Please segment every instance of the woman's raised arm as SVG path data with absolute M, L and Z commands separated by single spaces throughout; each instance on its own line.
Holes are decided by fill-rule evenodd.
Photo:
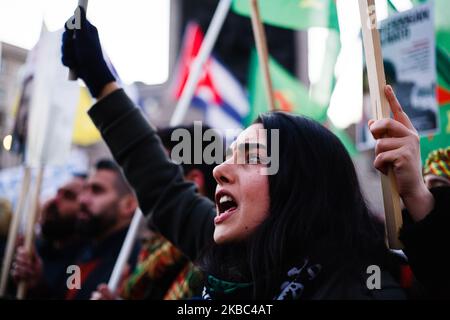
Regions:
M 62 53 L 63 64 L 73 69 L 86 84 L 93 96 L 100 100 L 89 110 L 89 114 L 117 162 L 122 168 L 124 173 L 137 195 L 142 212 L 146 215 L 150 215 L 150 223 L 185 254 L 193 260 L 197 258 L 201 250 L 213 239 L 215 207 L 210 200 L 197 194 L 194 184 L 185 181 L 180 167 L 169 160 L 155 131 L 125 93 L 115 82 L 115 79 L 104 60 L 97 30 L 86 18 L 85 11 L 81 9 L 81 17 L 80 29 L 72 30 L 67 27 L 63 36 Z

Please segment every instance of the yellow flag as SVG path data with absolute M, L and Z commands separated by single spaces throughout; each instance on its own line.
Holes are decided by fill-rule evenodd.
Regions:
M 87 110 L 92 106 L 93 102 L 91 97 L 86 87 L 80 87 L 80 97 L 76 112 L 74 129 L 73 138 L 73 143 L 77 145 L 86 146 L 94 144 L 101 140 L 101 135 L 92 122 L 87 113 Z

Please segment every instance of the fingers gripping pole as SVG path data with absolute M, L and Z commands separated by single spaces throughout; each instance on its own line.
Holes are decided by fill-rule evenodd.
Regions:
M 6 250 L 3 260 L 1 277 L 0 292 L 0 297 L 4 297 L 6 293 L 8 281 L 8 277 L 14 253 L 14 250 L 16 245 L 17 235 L 23 211 L 24 205 L 26 202 L 28 192 L 30 183 L 31 170 L 28 166 L 24 168 L 24 174 L 22 180 L 22 184 L 21 191 L 14 215 L 11 222 L 9 230 L 8 235 Z
M 36 219 L 39 209 L 39 198 L 41 190 L 42 183 L 44 171 L 44 167 L 39 167 L 38 172 L 35 184 L 35 189 L 33 195 L 31 206 L 27 219 L 27 226 L 26 230 L 24 243 L 25 251 L 31 254 L 31 250 L 33 249 L 34 233 L 34 228 Z M 26 282 L 22 281 L 18 284 L 17 294 L 17 298 L 20 300 L 25 298 L 27 287 Z
M 78 77 L 75 70 L 70 69 L 69 72 L 69 80 L 74 81 L 78 79 Z M 78 5 L 79 6 L 81 6 L 87 13 L 88 1 L 89 0 L 79 0 Z M 74 36 L 75 38 L 75 33 Z
M 384 91 L 386 84 L 380 40 L 380 36 L 377 27 L 375 0 L 359 0 L 360 12 L 363 38 L 367 68 L 368 79 L 371 99 L 372 109 L 376 119 L 390 118 L 390 109 Z M 391 167 L 388 172 L 387 176 L 382 174 L 381 179 L 386 222 L 387 234 L 389 247 L 393 249 L 401 249 L 402 245 L 399 239 L 399 232 L 402 224 L 402 220 L 400 204 L 400 199 L 394 175 Z

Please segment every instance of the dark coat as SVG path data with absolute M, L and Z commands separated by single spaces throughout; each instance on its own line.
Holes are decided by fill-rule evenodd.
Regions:
M 404 251 L 408 258 L 411 267 L 417 279 L 423 286 L 426 291 L 426 296 L 432 298 L 450 298 L 450 239 L 448 234 L 450 231 L 450 187 L 442 187 L 431 190 L 435 200 L 435 208 L 424 219 L 418 222 L 414 223 L 405 210 L 404 215 L 404 226 L 401 232 L 400 238 L 405 247 Z

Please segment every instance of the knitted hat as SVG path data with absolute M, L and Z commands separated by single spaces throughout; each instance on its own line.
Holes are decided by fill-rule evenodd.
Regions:
M 425 163 L 423 170 L 423 176 L 431 174 L 438 176 L 443 177 L 450 180 L 450 147 L 443 149 L 439 149 L 434 151 L 430 153 Z

